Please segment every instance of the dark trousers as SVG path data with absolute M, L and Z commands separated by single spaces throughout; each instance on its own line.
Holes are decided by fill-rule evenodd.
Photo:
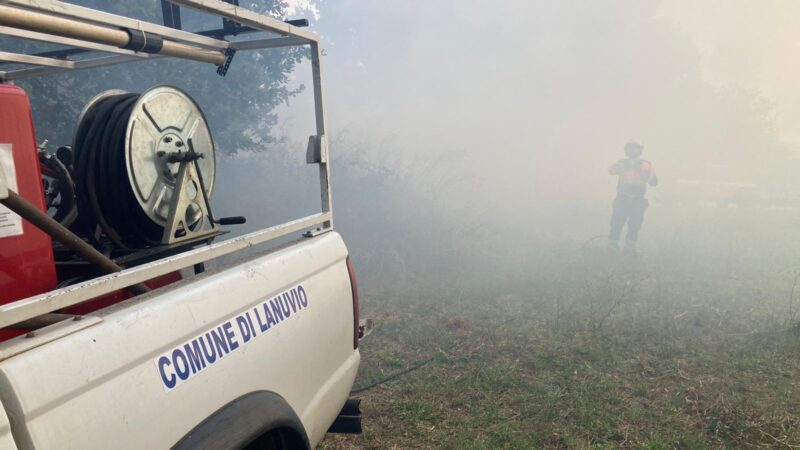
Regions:
M 642 197 L 632 197 L 624 195 L 618 195 L 614 201 L 611 222 L 610 239 L 614 241 L 619 241 L 622 230 L 626 223 L 628 227 L 626 240 L 636 241 L 642 225 L 645 211 L 649 204 L 646 198 Z

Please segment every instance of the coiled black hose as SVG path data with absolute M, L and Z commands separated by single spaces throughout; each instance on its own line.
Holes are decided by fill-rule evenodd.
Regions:
M 140 95 L 127 93 L 108 96 L 100 100 L 87 111 L 76 133 L 74 146 L 75 179 L 79 216 L 75 225 L 79 233 L 90 238 L 96 244 L 100 243 L 100 230 L 118 249 L 127 250 L 143 247 L 160 241 L 163 228 L 151 220 L 144 212 L 134 196 L 126 167 L 125 142 L 127 128 L 131 113 Z

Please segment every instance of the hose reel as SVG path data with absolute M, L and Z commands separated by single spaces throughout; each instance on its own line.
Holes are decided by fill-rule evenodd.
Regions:
M 125 250 L 158 244 L 171 244 L 217 233 L 219 228 L 212 215 L 209 202 L 213 192 L 216 170 L 215 149 L 206 119 L 197 104 L 184 92 L 171 86 L 156 86 L 139 95 L 116 90 L 102 93 L 91 100 L 83 110 L 73 141 L 74 176 L 77 194 L 79 216 L 75 225 L 81 233 L 97 241 L 104 235 L 117 247 Z

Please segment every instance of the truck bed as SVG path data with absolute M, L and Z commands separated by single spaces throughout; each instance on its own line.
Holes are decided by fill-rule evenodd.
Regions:
M 0 355 L 13 355 L 0 362 L 0 398 L 18 449 L 134 449 L 171 447 L 208 418 L 234 400 L 258 392 L 274 393 L 285 401 L 301 421 L 309 444 L 313 446 L 321 439 L 349 395 L 359 363 L 359 352 L 353 348 L 353 300 L 346 262 L 347 250 L 338 233 L 328 232 L 202 274 L 97 312 L 84 326 L 66 331 L 58 324 L 36 331 L 41 344 L 33 347 L 24 335 L 0 344 Z M 10 438 L 0 410 L 0 446 Z M 221 428 L 217 431 L 234 441 L 237 430 Z M 65 334 L 48 342 L 48 332 Z

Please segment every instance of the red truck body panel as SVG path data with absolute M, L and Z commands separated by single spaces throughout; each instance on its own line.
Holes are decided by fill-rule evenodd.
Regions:
M 13 230 L 13 219 L 7 214 L 0 216 L 0 305 L 54 289 L 56 285 L 56 276 L 53 252 L 50 237 L 45 233 L 26 221 L 22 220 L 22 233 L 3 237 L 7 233 L 15 234 Z M 44 194 L 29 100 L 27 95 L 20 87 L 0 84 L 0 144 L 10 144 L 17 189 L 17 193 L 45 212 Z

